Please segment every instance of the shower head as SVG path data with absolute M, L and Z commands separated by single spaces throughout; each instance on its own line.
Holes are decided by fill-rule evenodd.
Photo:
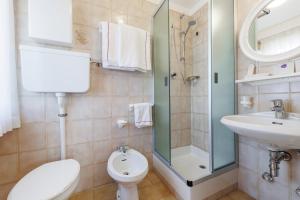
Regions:
M 194 20 L 190 20 L 192 21 L 189 21 L 188 25 L 191 26 L 196 25 L 196 21 Z
M 188 32 L 191 27 L 192 26 L 196 25 L 196 21 L 194 20 L 192 20 L 188 22 L 188 26 L 185 32 L 184 33 L 185 37 L 186 36 Z

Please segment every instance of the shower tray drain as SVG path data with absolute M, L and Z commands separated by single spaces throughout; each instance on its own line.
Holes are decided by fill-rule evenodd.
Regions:
M 199 168 L 204 169 L 206 169 L 206 166 L 204 165 L 199 165 Z
M 129 175 L 129 172 L 123 172 L 123 175 Z

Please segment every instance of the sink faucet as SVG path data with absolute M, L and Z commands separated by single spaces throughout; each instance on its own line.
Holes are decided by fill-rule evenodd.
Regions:
M 275 111 L 275 118 L 278 119 L 284 119 L 285 117 L 285 113 L 283 101 L 282 99 L 274 99 L 276 100 L 272 100 L 273 104 L 272 112 L 273 111 Z
M 127 150 L 129 150 L 129 146 L 127 145 L 121 145 L 117 147 L 117 150 L 120 152 L 125 153 L 123 154 L 127 153 Z

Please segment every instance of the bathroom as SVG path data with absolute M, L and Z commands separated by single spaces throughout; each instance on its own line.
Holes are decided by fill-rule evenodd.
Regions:
M 101 200 L 131 200 L 144 199 L 155 200 L 178 199 L 188 200 L 209 199 L 234 200 L 300 200 L 300 139 L 300 77 L 299 2 L 294 0 L 160 0 L 4 0 L 0 4 L 0 158 L 0 200 L 40 199 Z M 127 36 L 122 54 L 131 56 L 130 63 L 145 62 L 145 68 L 121 69 L 121 65 L 110 66 L 107 46 L 110 36 L 109 27 L 116 30 L 121 27 L 136 35 L 142 34 L 147 43 L 134 54 L 140 38 Z M 123 161 L 134 159 L 120 175 L 113 159 L 118 159 L 119 154 Z M 138 125 L 139 106 L 143 108 L 148 120 Z M 257 35 L 259 28 L 265 28 L 261 20 L 274 26 Z M 141 173 L 139 177 L 132 177 L 130 170 L 136 170 Z M 43 63 L 44 70 L 37 70 L 35 63 Z M 59 55 L 66 60 L 50 59 Z M 119 43 L 110 43 L 110 47 L 118 47 Z M 124 184 L 129 177 L 131 184 Z M 110 57 L 118 57 L 115 51 Z M 55 64 L 66 68 L 57 67 L 54 71 Z M 44 53 L 46 57 L 40 57 L 40 53 Z M 134 60 L 139 55 L 144 58 Z M 59 65 L 62 61 L 69 64 Z

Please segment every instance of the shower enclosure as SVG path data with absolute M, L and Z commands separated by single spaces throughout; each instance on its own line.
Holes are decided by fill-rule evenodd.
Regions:
M 235 167 L 237 154 L 236 150 L 235 135 L 220 123 L 221 116 L 235 114 L 235 70 L 234 11 L 234 1 L 214 0 L 206 1 L 199 6 L 200 2 L 196 2 L 194 8 L 198 5 L 198 9 L 186 14 L 177 9 L 170 9 L 174 3 L 178 3 L 178 0 L 165 0 L 154 16 L 153 23 L 154 66 L 155 70 L 154 74 L 155 102 L 154 154 L 171 170 L 190 186 L 197 184 L 210 177 Z

